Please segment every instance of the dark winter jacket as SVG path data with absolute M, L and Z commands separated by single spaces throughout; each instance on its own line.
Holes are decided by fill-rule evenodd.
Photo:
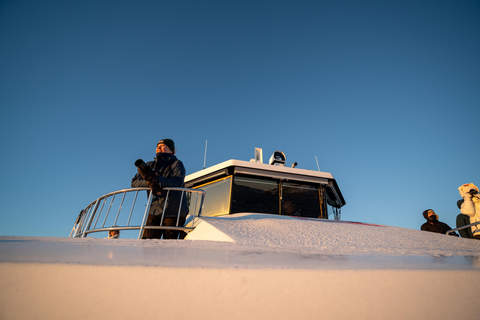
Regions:
M 437 220 L 435 221 L 428 221 L 421 226 L 421 230 L 426 231 L 434 232 L 437 233 L 446 234 L 447 230 L 448 231 L 452 229 L 446 224 Z M 456 235 L 454 232 L 452 235 Z
M 429 212 L 433 211 L 432 209 L 428 209 L 423 212 L 423 214 L 424 218 L 428 221 L 422 225 L 421 228 L 422 231 L 426 231 L 438 233 L 445 234 L 450 230 L 451 230 L 450 226 L 438 220 L 438 215 L 434 213 L 434 216 L 430 217 L 428 215 Z M 459 236 L 455 233 L 454 233 L 449 234 L 455 236 Z
M 154 161 L 150 161 L 146 165 L 151 168 L 155 175 L 153 178 L 152 182 L 158 185 L 161 189 L 164 187 L 185 187 L 184 181 L 186 173 L 183 163 L 172 154 L 158 154 Z M 170 191 L 169 194 L 164 217 L 177 217 L 182 192 L 178 191 Z M 165 198 L 167 194 L 167 190 L 161 190 L 160 195 L 153 195 L 152 203 L 149 214 L 158 216 L 162 215 L 165 202 Z M 131 187 L 147 187 L 147 183 L 138 172 L 132 180 Z M 180 216 L 182 217 L 186 217 L 188 213 L 188 208 L 186 194 L 184 194 L 181 205 Z

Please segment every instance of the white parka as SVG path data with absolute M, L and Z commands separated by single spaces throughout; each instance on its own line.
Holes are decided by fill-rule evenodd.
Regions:
M 470 223 L 474 223 L 480 221 L 480 199 L 479 188 L 472 183 L 468 184 L 465 184 L 459 187 L 459 191 L 460 195 L 464 200 L 462 204 L 460 209 L 461 213 L 466 215 L 470 217 Z M 480 236 L 480 224 L 471 227 L 472 232 L 474 236 Z M 473 195 L 468 192 L 473 189 L 477 191 L 477 193 Z

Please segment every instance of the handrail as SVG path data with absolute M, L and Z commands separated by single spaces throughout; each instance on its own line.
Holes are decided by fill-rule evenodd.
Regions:
M 466 225 L 453 229 L 450 230 L 446 232 L 446 235 L 448 235 L 457 231 L 465 229 L 480 224 L 480 221 L 470 224 Z
M 166 191 L 164 211 L 166 204 L 169 199 L 170 191 L 180 191 L 181 193 L 176 226 L 163 226 L 163 217 L 159 226 L 145 226 L 152 201 L 152 193 L 150 188 L 135 188 L 123 189 L 105 194 L 93 201 L 84 209 L 79 214 L 70 233 L 69 237 L 85 237 L 89 234 L 103 232 L 107 232 L 111 230 L 139 230 L 138 238 L 141 239 L 145 229 L 161 229 L 176 230 L 188 232 L 194 229 L 195 225 L 194 223 L 187 226 L 179 226 L 183 197 L 187 197 L 189 208 L 189 220 L 194 221 L 201 215 L 205 196 L 205 190 L 197 189 L 174 187 L 165 187 L 162 189 Z M 145 209 L 139 209 L 138 200 L 138 193 L 142 191 L 146 191 L 148 196 L 144 203 Z M 109 217 L 112 207 L 116 207 L 115 202 L 117 195 L 122 195 L 116 214 L 113 218 Z M 125 210 L 122 211 L 124 204 L 130 200 L 128 194 L 134 194 L 128 214 L 123 214 Z M 103 221 L 97 226 L 101 217 Z M 109 208 L 104 213 L 104 207 Z M 108 221 L 112 221 L 108 228 Z M 122 224 L 123 220 L 126 223 Z

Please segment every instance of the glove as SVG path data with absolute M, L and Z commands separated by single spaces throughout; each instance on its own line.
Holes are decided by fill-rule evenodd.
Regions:
M 161 189 L 159 185 L 149 180 L 146 181 L 148 187 L 151 189 L 153 194 L 157 195 L 161 194 Z
M 141 170 L 142 169 L 137 169 L 138 173 L 141 175 L 142 179 L 146 180 L 147 181 L 151 181 L 151 179 L 152 179 L 154 175 L 153 171 L 150 171 L 152 170 L 146 172 Z
M 472 197 L 472 202 L 478 206 L 478 203 L 480 203 L 480 199 L 478 194 L 477 194 L 473 196 Z

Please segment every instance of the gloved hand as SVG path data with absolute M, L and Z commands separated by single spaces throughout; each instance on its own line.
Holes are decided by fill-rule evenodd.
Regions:
M 472 198 L 472 202 L 478 206 L 478 203 L 480 203 L 480 199 L 479 194 L 475 194 L 477 195 L 473 195 Z
M 161 189 L 158 184 L 151 182 L 153 181 L 147 180 L 146 179 L 147 183 L 147 187 L 149 187 L 152 191 L 153 194 L 157 195 L 161 193 Z
M 152 179 L 154 175 L 153 171 L 150 171 L 152 170 L 146 172 L 141 170 L 142 169 L 137 169 L 138 173 L 141 175 L 142 179 L 146 180 L 147 181 L 151 181 L 151 179 Z
M 472 194 L 467 192 L 468 193 L 465 193 L 464 197 L 463 197 L 465 201 L 470 200 L 471 200 L 472 196 Z

